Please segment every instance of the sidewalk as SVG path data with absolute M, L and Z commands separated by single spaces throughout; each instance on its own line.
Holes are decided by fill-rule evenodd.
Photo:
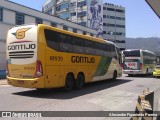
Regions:
M 8 85 L 7 80 L 5 79 L 0 79 L 0 85 Z

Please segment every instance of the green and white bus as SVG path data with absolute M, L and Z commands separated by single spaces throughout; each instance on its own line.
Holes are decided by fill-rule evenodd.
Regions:
M 141 74 L 145 74 L 147 75 L 153 72 L 156 64 L 156 55 L 152 52 L 147 50 L 139 49 L 130 49 L 122 51 L 122 53 L 125 57 L 124 62 L 122 65 L 123 71 L 124 73 L 129 75 L 130 77 L 130 75 Z

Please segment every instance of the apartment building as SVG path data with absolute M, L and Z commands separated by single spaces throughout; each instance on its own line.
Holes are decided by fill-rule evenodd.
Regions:
M 103 35 L 104 39 L 106 39 L 113 42 L 117 44 L 121 50 L 124 50 L 125 48 L 125 35 L 126 31 L 125 20 L 125 8 L 121 6 L 108 3 L 104 3 L 106 4 L 103 4 Z
M 115 43 L 119 46 L 121 50 L 124 50 L 125 48 L 125 8 L 121 6 L 108 3 L 104 3 L 103 5 L 103 0 L 47 0 L 43 5 L 43 12 L 51 15 L 59 17 L 66 20 L 71 21 L 80 25 L 88 27 L 93 29 L 97 31 L 97 36 L 107 40 L 111 41 Z
M 99 32 L 96 34 L 101 37 L 103 37 L 98 34 L 100 34 L 100 31 L 102 36 L 103 32 L 103 18 L 102 20 L 103 14 L 103 7 L 102 0 L 47 0 L 43 5 L 42 9 L 44 13 L 49 14 L 55 16 L 56 16 L 65 20 L 71 21 L 80 25 L 83 26 L 91 28 Z M 101 22 L 99 19 L 101 16 Z

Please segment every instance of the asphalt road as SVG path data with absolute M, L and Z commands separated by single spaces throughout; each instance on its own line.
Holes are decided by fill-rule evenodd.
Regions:
M 148 88 L 152 91 L 155 91 L 155 101 L 154 99 L 155 106 L 154 110 L 159 110 L 159 102 L 160 92 L 158 91 L 160 87 L 160 78 L 152 78 L 152 76 L 139 76 L 129 77 L 125 74 L 120 78 L 116 80 L 110 80 L 92 83 L 86 84 L 84 88 L 81 90 L 74 90 L 70 92 L 66 92 L 61 89 L 52 89 L 44 91 L 38 91 L 34 89 L 18 88 L 7 85 L 1 85 L 0 88 L 0 111 L 135 111 L 138 95 L 142 93 L 144 89 Z M 117 120 L 117 118 L 111 118 L 101 117 L 99 118 L 85 118 L 87 119 L 91 119 L 93 120 L 102 119 L 104 120 L 113 119 Z M 60 120 L 63 118 L 55 118 Z

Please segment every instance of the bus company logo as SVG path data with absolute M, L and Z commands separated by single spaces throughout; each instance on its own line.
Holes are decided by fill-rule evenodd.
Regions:
M 16 36 L 17 39 L 23 39 L 25 36 L 26 31 L 27 31 L 32 28 L 21 28 L 23 29 L 19 29 L 15 32 L 17 33 L 11 33 L 15 36 Z
M 128 63 L 128 66 L 136 66 L 136 64 L 134 63 Z

